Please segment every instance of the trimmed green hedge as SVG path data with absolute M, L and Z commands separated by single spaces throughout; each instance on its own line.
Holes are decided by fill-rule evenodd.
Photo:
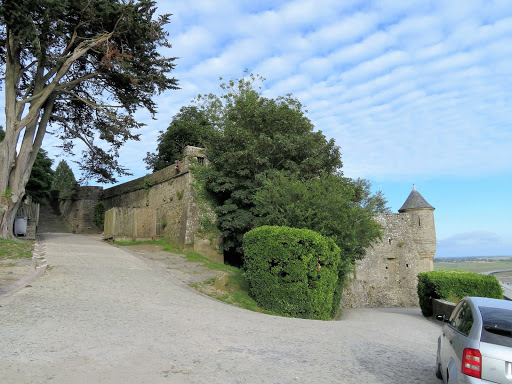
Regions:
M 340 249 L 332 240 L 310 230 L 271 226 L 264 226 L 252 230 L 245 234 L 243 243 L 244 251 L 244 265 L 252 296 L 262 308 L 287 316 L 325 320 L 329 319 L 333 306 L 333 297 L 338 277 L 338 265 L 340 261 Z
M 418 273 L 418 290 L 419 302 L 423 315 L 427 317 L 433 315 L 432 302 L 431 298 L 438 299 L 445 299 L 454 298 L 461 299 L 467 296 L 485 297 L 503 299 L 503 290 L 498 280 L 493 275 L 483 275 L 472 272 L 456 270 L 450 271 L 434 271 Z

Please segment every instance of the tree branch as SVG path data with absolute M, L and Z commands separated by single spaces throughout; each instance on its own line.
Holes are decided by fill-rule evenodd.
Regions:
M 65 128 L 67 130 L 74 136 L 82 141 L 92 152 L 96 152 L 94 146 L 89 141 L 86 137 L 83 136 L 77 131 L 68 125 L 68 121 L 64 118 L 59 116 L 53 115 L 51 115 L 51 118 L 60 122 Z
M 35 102 L 27 115 L 20 121 L 16 125 L 16 130 L 19 132 L 39 115 L 40 109 L 50 95 L 52 94 L 62 78 L 68 71 L 72 63 L 85 54 L 93 47 L 100 44 L 105 41 L 110 37 L 111 37 L 113 32 L 100 35 L 93 39 L 82 42 L 77 46 L 71 55 L 68 55 L 68 57 L 60 69 L 59 69 L 51 83 L 45 87 L 37 94 L 32 97 Z

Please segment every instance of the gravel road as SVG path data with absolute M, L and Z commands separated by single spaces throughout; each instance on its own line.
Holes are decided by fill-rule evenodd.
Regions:
M 103 243 L 96 237 L 67 234 L 45 234 L 43 238 L 49 267 L 44 275 L 17 293 L 0 299 L 0 383 L 89 383 L 325 383 L 441 383 L 434 376 L 435 354 L 440 326 L 421 317 L 419 309 L 360 309 L 346 310 L 342 320 L 327 322 L 277 317 L 251 312 L 219 302 L 196 292 L 168 273 L 151 267 L 131 252 Z

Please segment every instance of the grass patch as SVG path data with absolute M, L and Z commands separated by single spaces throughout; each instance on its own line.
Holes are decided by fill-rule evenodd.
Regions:
M 162 246 L 162 250 L 172 253 L 184 254 L 183 250 L 179 247 L 169 242 L 164 239 L 160 239 L 158 240 L 135 241 L 114 241 L 114 245 L 125 246 L 133 246 L 145 244 Z
M 512 269 L 512 261 L 508 258 L 495 258 L 494 260 L 484 259 L 477 259 L 469 261 L 466 260 L 462 261 L 457 261 L 447 262 L 443 261 L 433 262 L 434 270 L 463 270 L 471 272 L 479 273 L 492 271 Z
M 19 241 L 8 239 L 0 239 L 0 261 L 6 260 L 26 258 L 32 258 L 32 249 L 34 242 L 32 241 Z
M 228 272 L 235 273 L 239 273 L 240 269 L 232 266 L 221 263 L 219 263 L 205 257 L 198 253 L 194 252 L 187 252 L 186 257 L 187 261 L 192 262 L 197 262 L 202 263 L 204 267 L 211 270 L 215 270 Z
M 231 266 L 215 262 L 206 258 L 199 254 L 190 251 L 187 255 L 187 260 L 191 262 L 201 262 L 207 269 L 222 271 L 229 273 L 228 281 L 223 290 L 217 290 L 214 286 L 216 278 L 209 279 L 203 282 L 190 284 L 191 287 L 211 297 L 229 304 L 251 311 L 280 316 L 281 315 L 260 308 L 257 303 L 249 294 L 249 284 L 242 270 L 238 268 Z

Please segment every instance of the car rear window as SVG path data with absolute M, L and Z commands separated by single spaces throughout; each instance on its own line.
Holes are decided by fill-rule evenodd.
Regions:
M 489 307 L 479 307 L 482 316 L 483 326 L 481 337 L 481 341 L 494 344 L 512 347 L 512 310 Z

